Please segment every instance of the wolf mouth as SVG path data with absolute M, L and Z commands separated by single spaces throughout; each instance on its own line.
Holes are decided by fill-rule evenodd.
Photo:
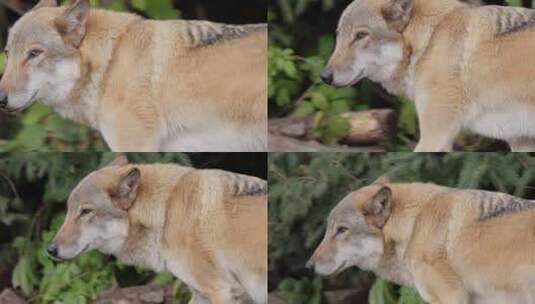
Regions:
M 335 87 L 343 88 L 344 87 L 348 87 L 352 86 L 356 84 L 360 81 L 361 81 L 364 75 L 364 70 L 361 70 L 354 78 L 353 77 L 351 81 L 344 85 L 338 85 L 334 84 Z
M 333 271 L 331 275 L 334 276 L 338 275 L 338 274 L 344 270 L 345 270 L 345 267 L 347 263 L 345 262 L 344 262 L 334 271 Z
M 14 109 L 5 109 L 5 112 L 9 114 L 12 114 L 21 112 L 30 107 L 33 103 L 34 99 L 35 99 L 39 92 L 39 90 L 37 90 L 24 104 L 24 105 L 18 108 Z
M 73 259 L 79 256 L 87 251 L 89 247 L 89 244 L 87 244 L 84 248 L 75 255 L 74 254 Z
M 89 244 L 86 245 L 86 246 L 72 257 L 70 258 L 62 258 L 58 256 L 54 256 L 50 255 L 48 256 L 53 260 L 59 262 L 63 262 L 74 259 L 82 254 L 88 250 L 89 246 Z
M 364 70 L 362 70 L 350 83 L 348 86 L 352 86 L 356 84 L 362 80 L 364 74 Z

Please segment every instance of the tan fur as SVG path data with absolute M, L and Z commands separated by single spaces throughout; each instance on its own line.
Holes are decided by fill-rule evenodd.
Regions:
M 267 121 L 267 27 L 263 25 L 233 26 L 200 21 L 163 21 L 145 20 L 135 15 L 91 8 L 83 27 L 67 34 L 64 15 L 68 8 L 47 6 L 31 11 L 21 18 L 11 31 L 7 48 L 10 54 L 6 72 L 0 84 L 0 88 L 9 94 L 9 110 L 20 111 L 37 99 L 52 106 L 62 115 L 91 126 L 100 131 L 113 151 L 266 151 Z M 23 87 L 47 61 L 52 53 L 46 47 L 39 64 L 25 59 L 29 46 L 41 44 L 39 31 L 46 31 L 46 41 L 55 41 L 54 49 L 61 49 L 55 58 L 70 59 L 72 64 L 63 69 L 73 74 L 66 77 L 74 82 L 62 96 L 49 83 L 33 97 Z M 72 6 L 88 1 L 79 0 Z M 76 39 L 81 39 L 79 47 Z M 26 103 L 18 100 L 31 100 Z
M 415 101 L 420 125 L 421 137 L 416 151 L 450 151 L 455 138 L 461 130 L 468 129 L 482 135 L 507 141 L 513 150 L 535 151 L 535 125 L 532 118 L 535 114 L 535 93 L 531 84 L 535 70 L 531 61 L 535 60 L 532 50 L 535 46 L 535 11 L 521 8 L 490 6 L 471 6 L 456 0 L 356 0 L 348 7 L 341 18 L 337 46 L 329 65 L 328 69 L 334 73 L 334 84 L 341 86 L 353 84 L 365 76 L 380 83 L 393 94 L 408 96 Z M 370 35 L 358 42 L 352 43 L 355 33 L 360 30 L 369 31 Z M 353 78 L 360 72 L 364 72 L 357 78 Z
M 155 271 L 169 271 L 189 286 L 194 295 L 191 303 L 267 303 L 267 183 L 257 178 L 216 170 L 201 170 L 173 165 L 125 165 L 120 161 L 111 166 L 94 172 L 84 179 L 73 191 L 69 199 L 67 216 L 53 243 L 57 250 L 58 258 L 69 259 L 93 248 L 115 256 L 124 263 L 150 268 Z M 139 184 L 135 190 L 122 187 L 122 178 L 139 169 Z M 93 211 L 85 215 L 81 215 L 82 210 L 89 208 Z M 133 177 L 128 185 L 133 187 L 136 174 L 129 175 Z
M 535 202 L 514 197 L 503 193 L 457 189 L 428 184 L 396 184 L 385 182 L 370 185 L 351 193 L 334 208 L 329 218 L 325 237 L 309 262 L 320 274 L 330 274 L 354 266 L 373 271 L 384 278 L 408 286 L 415 287 L 426 301 L 433 304 L 534 303 L 535 295 L 532 287 L 535 279 Z M 388 201 L 376 198 L 380 191 L 390 192 Z M 382 215 L 388 215 L 385 224 L 379 226 L 375 220 Z M 337 235 L 336 231 L 341 226 L 347 226 L 348 230 Z M 336 271 L 339 264 L 346 265 Z

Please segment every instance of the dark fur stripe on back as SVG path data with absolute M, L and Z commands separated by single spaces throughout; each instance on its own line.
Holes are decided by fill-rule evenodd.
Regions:
M 187 29 L 187 34 L 191 45 L 195 47 L 203 47 L 216 44 L 223 41 L 242 38 L 257 32 L 267 31 L 267 24 L 235 25 L 230 25 L 199 21 L 197 22 L 189 22 Z
M 501 7 L 495 7 L 493 12 L 496 19 L 496 24 L 498 35 L 505 35 L 510 34 L 528 29 L 535 26 L 535 11 L 533 10 L 511 8 Z
M 524 21 L 511 27 L 505 31 L 499 34 L 502 35 L 510 34 L 512 33 L 522 31 L 532 27 L 535 26 L 535 17 L 532 17 L 531 19 Z
M 507 194 L 482 191 L 478 193 L 478 197 L 480 201 L 480 215 L 479 219 L 483 221 L 489 219 L 508 215 L 514 213 L 520 212 L 534 208 L 535 208 L 535 201 L 528 200 L 515 197 Z
M 225 173 L 228 178 L 232 195 L 237 196 L 248 196 L 267 195 L 267 182 L 264 180 L 255 177 L 238 174 L 232 173 Z

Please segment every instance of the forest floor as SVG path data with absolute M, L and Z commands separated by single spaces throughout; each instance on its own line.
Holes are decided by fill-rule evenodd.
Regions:
M 99 304 L 150 304 L 173 303 L 173 291 L 172 285 L 145 285 L 126 288 L 114 288 L 103 291 L 94 303 Z M 27 304 L 31 302 L 21 296 L 12 289 L 6 289 L 0 293 L 0 304 Z

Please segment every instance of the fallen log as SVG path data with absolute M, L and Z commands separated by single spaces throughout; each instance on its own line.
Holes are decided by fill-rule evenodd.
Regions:
M 382 152 L 386 151 L 383 148 L 375 146 L 357 147 L 341 146 L 343 145 L 330 146 L 324 145 L 316 141 L 312 140 L 302 140 L 290 137 L 270 134 L 268 139 L 269 143 L 269 152 Z
M 396 132 L 397 118 L 394 110 L 388 109 L 372 110 L 354 112 L 348 112 L 341 115 L 342 117 L 346 118 L 350 125 L 350 130 L 348 135 L 340 141 L 341 143 L 353 146 L 360 145 L 368 145 L 390 140 Z M 289 137 L 303 141 L 314 141 L 312 134 L 315 127 L 314 117 L 305 117 L 303 118 L 291 117 L 289 118 L 270 119 L 269 124 L 269 131 L 270 135 Z
M 356 289 L 344 289 L 342 290 L 338 290 L 328 291 L 324 292 L 324 296 L 326 304 L 343 304 L 364 303 L 368 303 L 368 290 Z
M 396 132 L 397 122 L 395 111 L 388 109 L 382 110 L 375 110 L 356 112 L 350 112 L 342 114 L 341 116 L 347 119 L 351 125 L 351 129 L 348 135 L 341 142 L 349 145 L 357 145 L 378 143 L 384 141 L 391 140 Z
M 95 303 L 98 304 L 114 304 L 118 303 L 127 304 L 153 304 L 166 303 L 166 299 L 169 298 L 171 291 L 171 286 L 167 285 L 143 285 L 145 286 L 140 286 L 125 288 L 113 288 L 105 291 L 100 294 Z

